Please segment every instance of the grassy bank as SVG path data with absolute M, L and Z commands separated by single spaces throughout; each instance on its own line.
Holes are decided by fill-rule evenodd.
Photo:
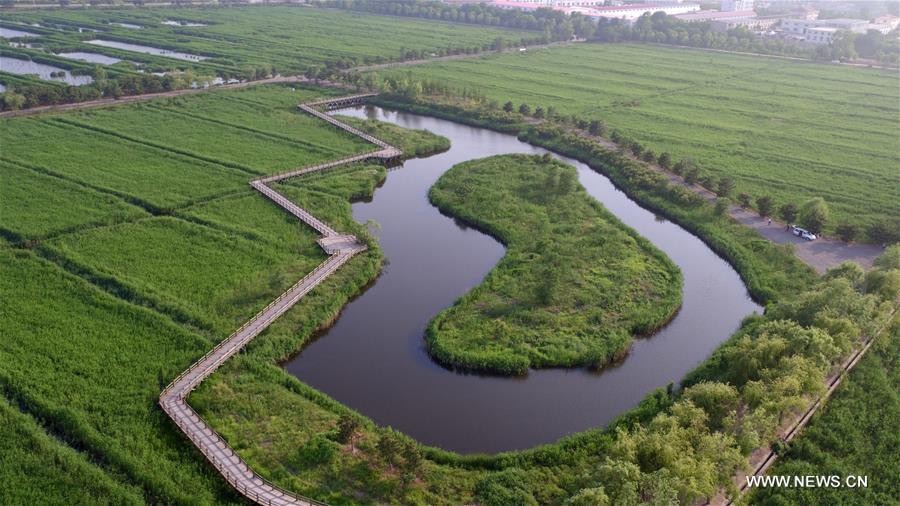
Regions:
M 579 160 L 606 176 L 640 205 L 669 219 L 695 234 L 737 270 L 755 300 L 765 303 L 788 297 L 805 289 L 815 279 L 815 271 L 794 256 L 790 247 L 773 244 L 753 230 L 715 212 L 714 206 L 688 190 L 669 183 L 663 175 L 606 148 L 586 136 L 554 122 L 535 124 L 527 122 L 518 114 L 499 111 L 477 101 L 444 100 L 434 97 L 426 103 L 409 101 L 393 98 L 378 97 L 377 102 L 384 106 L 435 116 L 516 135 L 526 141 Z
M 403 151 L 405 157 L 424 157 L 444 151 L 450 148 L 450 142 L 447 138 L 439 136 L 425 130 L 415 130 L 402 128 L 390 123 L 369 119 L 364 120 L 357 118 L 345 116 L 339 116 L 342 121 L 394 146 Z
M 429 198 L 440 210 L 491 234 L 507 246 L 506 255 L 479 286 L 434 318 L 426 331 L 429 350 L 436 359 L 451 367 L 508 374 L 523 374 L 531 367 L 573 366 L 584 365 L 601 366 L 627 350 L 634 335 L 648 334 L 668 321 L 680 307 L 682 280 L 678 268 L 654 246 L 627 227 L 587 194 L 577 179 L 576 169 L 549 157 L 510 155 L 465 162 L 446 172 L 431 189 Z

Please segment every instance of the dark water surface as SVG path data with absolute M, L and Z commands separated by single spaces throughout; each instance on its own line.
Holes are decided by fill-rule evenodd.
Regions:
M 558 157 L 577 167 L 581 184 L 608 209 L 666 253 L 682 270 L 684 277 L 684 303 L 679 315 L 655 336 L 637 340 L 625 362 L 598 373 L 582 369 L 531 370 L 525 378 L 502 378 L 452 372 L 434 363 L 425 351 L 423 332 L 430 319 L 479 283 L 504 254 L 504 248 L 491 238 L 440 214 L 427 200 L 427 191 L 440 175 L 458 162 L 499 154 L 547 152 L 507 135 L 429 117 L 368 107 L 339 112 L 358 117 L 372 117 L 410 128 L 423 128 L 451 139 L 451 150 L 429 158 L 408 160 L 401 168 L 389 172 L 385 185 L 377 190 L 372 202 L 355 204 L 352 211 L 357 221 L 376 220 L 382 228 L 375 231 L 389 263 L 375 284 L 346 307 L 334 326 L 285 366 L 290 373 L 383 425 L 390 425 L 424 443 L 464 453 L 522 449 L 554 441 L 563 436 L 605 424 L 640 401 L 649 391 L 679 380 L 706 357 L 738 327 L 742 318 L 762 308 L 752 302 L 737 273 L 698 239 L 676 225 L 660 219 L 628 199 L 608 179 L 575 160 Z

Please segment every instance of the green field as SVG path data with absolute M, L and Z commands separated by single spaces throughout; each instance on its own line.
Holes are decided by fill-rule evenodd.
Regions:
M 307 91 L 278 86 L 269 86 L 237 91 L 218 91 L 202 96 L 164 100 L 109 109 L 89 110 L 71 114 L 0 120 L 0 136 L 17 140 L 4 145 L 0 160 L 7 160 L 127 199 L 153 211 L 170 210 L 247 189 L 247 182 L 256 175 L 269 174 L 373 149 L 370 145 L 296 109 L 297 104 L 315 95 Z
M 310 65 L 376 63 L 404 58 L 407 50 L 429 53 L 489 47 L 499 37 L 512 44 L 542 36 L 538 32 L 489 27 L 477 27 L 426 20 L 372 15 L 344 11 L 292 6 L 242 6 L 225 8 L 63 10 L 20 13 L 3 13 L 0 20 L 15 29 L 13 22 L 38 23 L 43 26 L 27 28 L 44 36 L 35 42 L 55 51 L 61 49 L 100 53 L 141 63 L 155 70 L 170 68 L 192 68 L 203 74 L 238 75 L 243 69 L 268 66 L 285 75 L 302 74 Z M 183 61 L 84 43 L 95 36 L 99 38 L 174 50 L 209 58 L 203 61 Z M 163 25 L 166 20 L 188 21 L 206 25 L 195 27 Z M 142 30 L 108 24 L 125 23 L 142 26 Z M 77 32 L 78 27 L 101 31 L 97 34 Z M 129 65 L 120 63 L 115 67 L 129 69 Z M 27 49 L 14 51 L 28 55 Z
M 900 220 L 900 201 L 896 197 L 900 182 L 900 152 L 897 147 L 900 124 L 900 94 L 896 74 L 885 71 L 639 45 L 611 44 L 581 44 L 572 46 L 448 62 L 435 63 L 385 72 L 399 76 L 411 72 L 412 76 L 476 90 L 502 105 L 507 101 L 554 109 L 560 114 L 573 115 L 586 120 L 603 120 L 609 127 L 659 153 L 669 151 L 675 160 L 691 157 L 704 173 L 715 177 L 730 175 L 737 183 L 735 194 L 743 191 L 754 197 L 769 195 L 779 204 L 793 202 L 800 204 L 810 197 L 823 196 L 833 211 L 829 231 L 840 221 L 866 225 L 881 219 Z
M 506 255 L 479 286 L 431 321 L 426 335 L 432 356 L 449 366 L 510 374 L 523 374 L 531 367 L 591 365 L 599 367 L 626 352 L 634 335 L 647 335 L 667 322 L 680 307 L 682 282 L 678 268 L 663 253 L 629 229 L 585 192 L 579 182 L 574 168 L 549 158 L 510 155 L 465 162 L 444 173 L 429 193 L 430 201 L 445 213 L 468 222 L 498 238 L 507 248 Z
M 39 239 L 51 234 L 62 232 L 91 224 L 113 224 L 120 221 L 132 220 L 149 215 L 138 207 L 129 204 L 114 196 L 101 193 L 69 181 L 24 168 L 7 162 L 0 162 L 0 214 L 3 218 L 0 228 L 0 233 L 15 241 Z

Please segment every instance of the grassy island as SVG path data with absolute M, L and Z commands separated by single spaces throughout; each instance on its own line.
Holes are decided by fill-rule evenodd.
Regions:
M 448 366 L 506 374 L 522 374 L 530 367 L 602 365 L 626 352 L 634 335 L 646 335 L 666 323 L 680 307 L 682 280 L 679 269 L 650 243 L 625 226 L 584 191 L 578 181 L 575 169 L 548 156 L 504 155 L 459 164 L 443 175 L 431 189 L 430 200 L 443 211 L 489 233 L 508 246 L 507 254 L 480 285 L 434 319 L 426 330 L 429 349 L 435 358 Z

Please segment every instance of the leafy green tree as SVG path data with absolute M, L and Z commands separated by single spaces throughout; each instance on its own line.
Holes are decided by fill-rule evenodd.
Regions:
M 838 237 L 842 240 L 846 242 L 851 242 L 856 239 L 859 234 L 859 228 L 856 224 L 846 222 L 836 225 L 835 231 Z
M 692 185 L 696 183 L 700 177 L 700 170 L 696 167 L 692 166 L 684 172 L 684 180 L 688 185 Z
M 838 266 L 829 269 L 823 277 L 824 280 L 836 279 L 841 278 L 849 280 L 852 284 L 856 285 L 860 283 L 863 279 L 865 272 L 857 262 L 845 261 Z
M 503 110 L 508 113 L 514 112 L 513 111 L 515 106 L 514 105 L 511 101 L 507 101 L 503 106 Z
M 534 506 L 538 504 L 533 495 L 530 484 L 532 480 L 525 472 L 517 468 L 509 468 L 502 471 L 489 474 L 475 485 L 475 498 L 478 504 L 485 506 Z
M 767 196 L 761 196 L 756 199 L 756 203 L 758 212 L 762 217 L 769 217 L 773 210 L 774 205 L 771 197 L 766 195 Z
M 799 220 L 801 224 L 811 232 L 815 234 L 821 233 L 828 222 L 829 214 L 829 210 L 825 201 L 820 197 L 816 197 L 806 202 L 801 208 L 799 214 Z
M 642 160 L 648 163 L 654 163 L 656 159 L 656 155 L 655 154 L 651 149 L 646 149 L 648 150 L 644 151 L 643 155 L 641 156 Z
M 589 129 L 589 133 L 596 136 L 603 136 L 606 132 L 607 128 L 605 124 L 602 120 L 594 120 L 590 122 Z
M 884 270 L 876 269 L 867 273 L 864 282 L 866 293 L 874 294 L 880 297 L 884 300 L 894 300 L 900 293 L 900 269 Z
M 667 152 L 662 152 L 659 156 L 658 163 L 662 168 L 669 169 L 671 165 L 672 161 L 671 155 Z
M 734 179 L 726 176 L 719 179 L 717 186 L 717 192 L 718 196 L 723 197 L 727 197 L 731 195 L 735 187 Z
M 534 111 L 533 117 L 537 119 L 543 119 L 545 116 L 544 110 L 541 106 L 537 106 Z
M 349 444 L 352 453 L 356 454 L 356 444 L 362 425 L 357 417 L 349 413 L 342 413 L 338 420 L 338 440 L 342 443 Z
M 711 430 L 722 430 L 726 418 L 738 409 L 739 401 L 738 391 L 732 386 L 724 383 L 712 382 L 700 382 L 685 389 L 683 397 L 704 411 L 707 415 L 708 425 Z
M 737 198 L 742 208 L 749 208 L 751 203 L 751 197 L 749 194 L 745 193 L 740 193 Z
M 562 170 L 559 176 L 557 191 L 559 195 L 565 195 L 571 192 L 574 188 L 576 184 L 576 175 L 573 171 L 569 170 Z
M 377 447 L 379 453 L 382 459 L 387 463 L 390 470 L 393 471 L 399 460 L 403 446 L 400 436 L 392 428 L 388 428 L 380 431 Z
M 900 220 L 892 219 L 885 219 L 874 222 L 867 229 L 867 235 L 870 240 L 876 243 L 888 244 L 900 242 Z
M 581 490 L 576 494 L 568 499 L 565 503 L 566 506 L 610 506 L 613 504 L 607 495 L 603 487 L 594 487 L 592 488 L 586 488 Z
M 695 167 L 693 160 L 689 158 L 683 158 L 677 162 L 673 168 L 673 172 L 679 175 L 683 175 Z
M 878 257 L 873 262 L 874 267 L 884 270 L 900 269 L 900 244 L 893 244 L 895 245 L 888 246 L 884 252 Z
M 724 216 L 729 208 L 730 204 L 729 200 L 725 198 L 717 198 L 715 205 L 714 212 L 716 216 Z
M 3 94 L 3 100 L 4 108 L 8 110 L 19 110 L 25 105 L 26 101 L 26 97 L 18 93 L 12 91 L 8 91 Z
M 799 209 L 797 205 L 793 203 L 786 203 L 781 205 L 779 209 L 779 215 L 786 223 L 791 224 L 795 222 L 797 217 L 799 213 Z
M 519 113 L 526 116 L 530 115 L 530 110 L 531 112 L 530 106 L 524 103 L 522 103 L 519 107 L 518 112 L 519 110 Z

